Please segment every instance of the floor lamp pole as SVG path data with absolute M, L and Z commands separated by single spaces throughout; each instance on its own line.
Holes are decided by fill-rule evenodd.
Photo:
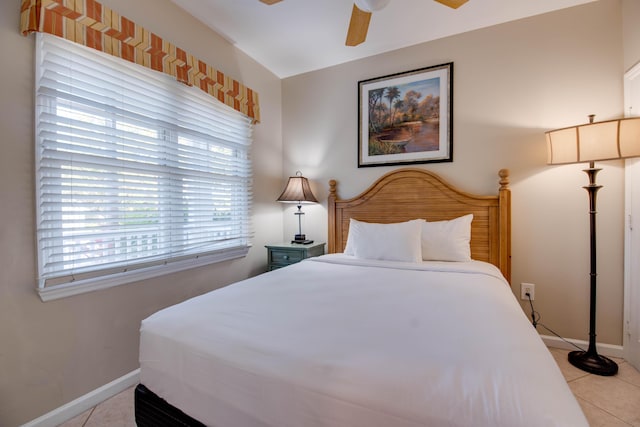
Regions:
M 573 351 L 569 353 L 568 358 L 571 364 L 583 370 L 597 375 L 608 376 L 615 375 L 618 370 L 618 365 L 610 359 L 597 353 L 596 344 L 596 301 L 597 279 L 596 244 L 596 196 L 597 192 L 602 186 L 596 184 L 595 179 L 596 175 L 601 169 L 594 167 L 594 162 L 590 162 L 589 168 L 583 171 L 589 176 L 589 185 L 582 187 L 587 190 L 589 197 L 590 213 L 590 314 L 589 337 L 589 345 L 587 351 Z

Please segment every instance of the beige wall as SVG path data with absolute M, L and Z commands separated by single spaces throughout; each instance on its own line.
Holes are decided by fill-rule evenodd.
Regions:
M 338 193 L 343 198 L 353 197 L 375 178 L 388 171 L 391 167 L 357 168 L 357 81 L 447 62 L 454 61 L 454 162 L 420 166 L 440 174 L 456 185 L 473 192 L 492 193 L 497 190 L 497 170 L 506 167 L 511 169 L 513 197 L 513 267 L 512 288 L 519 295 L 520 282 L 536 283 L 536 308 L 545 324 L 566 337 L 587 340 L 589 320 L 589 229 L 587 193 L 581 187 L 588 182 L 582 165 L 547 166 L 544 131 L 586 122 L 587 115 L 594 112 L 600 120 L 621 117 L 623 106 L 622 93 L 623 57 L 621 1 L 603 0 L 584 5 L 439 40 L 334 67 L 289 78 L 283 81 L 283 125 L 285 174 L 300 168 L 314 182 L 322 199 L 327 195 L 327 181 L 333 177 L 339 181 Z M 604 187 L 599 193 L 598 234 L 599 260 L 598 341 L 612 344 L 622 344 L 623 252 L 623 177 L 622 162 L 600 163 L 604 169 L 597 178 Z M 307 233 L 316 239 L 326 235 L 326 207 L 314 206 L 306 209 Z M 285 216 L 285 233 L 293 233 L 294 220 Z
M 267 269 L 264 244 L 282 239 L 282 207 L 274 201 L 282 187 L 281 126 L 281 80 L 166 0 L 103 0 L 105 5 L 136 21 L 259 92 L 263 122 L 255 127 L 253 156 L 254 162 L 254 245 L 247 258 L 200 268 L 142 282 L 44 303 L 40 300 L 35 291 L 36 277 L 34 214 L 34 82 L 34 36 L 24 37 L 19 34 L 19 0 L 0 1 L 0 48 L 5 58 L 0 69 L 0 232 L 0 426 L 9 427 L 26 422 L 138 368 L 138 330 L 141 319 L 161 308 Z

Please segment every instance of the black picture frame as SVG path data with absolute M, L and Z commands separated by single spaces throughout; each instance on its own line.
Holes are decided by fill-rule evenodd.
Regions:
M 409 71 L 358 81 L 358 167 L 365 167 L 444 162 L 453 162 L 453 62 L 450 62 Z

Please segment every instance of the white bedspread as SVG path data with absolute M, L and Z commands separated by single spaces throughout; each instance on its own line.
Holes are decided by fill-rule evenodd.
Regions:
M 482 262 L 413 264 L 358 260 L 342 255 L 325 255 L 234 284 L 160 311 L 142 322 L 140 352 L 141 382 L 170 403 L 208 425 L 220 427 L 245 427 L 360 426 L 364 427 L 465 426 L 588 426 L 585 418 L 555 362 L 523 312 L 496 267 Z

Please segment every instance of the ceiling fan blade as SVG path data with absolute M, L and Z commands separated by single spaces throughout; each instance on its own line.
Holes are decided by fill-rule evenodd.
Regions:
M 355 46 L 360 44 L 365 41 L 367 35 L 369 23 L 371 18 L 372 13 L 361 10 L 354 3 L 351 17 L 346 40 L 345 44 L 348 46 Z
M 266 4 L 268 5 L 272 5 L 277 3 L 283 0 L 260 0 L 261 2 Z
M 434 0 L 446 6 L 456 9 L 464 4 L 469 0 Z

